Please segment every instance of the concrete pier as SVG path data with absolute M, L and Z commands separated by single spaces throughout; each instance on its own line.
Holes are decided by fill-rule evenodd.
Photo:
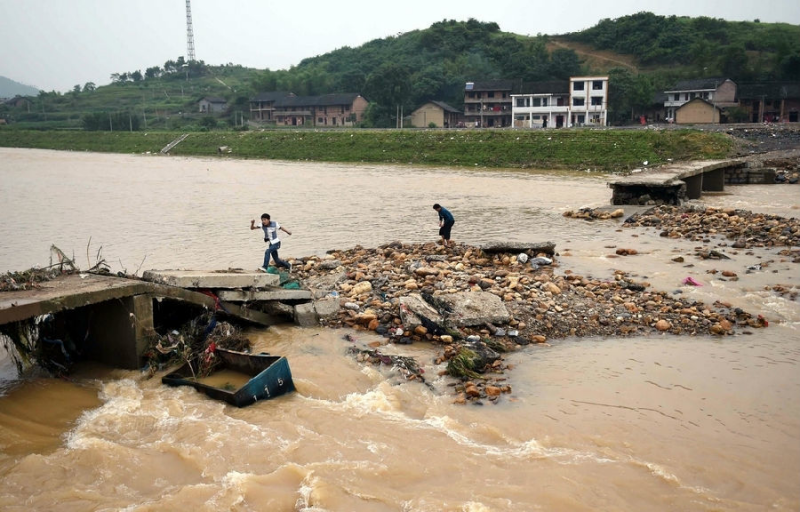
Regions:
M 286 290 L 270 287 L 280 279 L 276 275 L 260 273 L 181 271 L 152 271 L 149 276 L 156 282 L 92 274 L 70 274 L 42 283 L 36 289 L 0 292 L 0 326 L 28 321 L 46 314 L 54 314 L 63 329 L 73 340 L 91 338 L 92 342 L 84 356 L 118 368 L 135 369 L 140 367 L 142 356 L 148 345 L 150 336 L 158 325 L 159 316 L 172 309 L 200 308 L 215 311 L 218 306 L 223 314 L 265 326 L 273 325 L 281 321 L 269 314 L 237 304 L 243 302 L 263 302 L 287 300 L 301 302 L 310 300 L 312 294 L 305 290 Z M 192 288 L 203 288 L 202 292 L 167 283 L 180 283 Z
M 731 160 L 700 161 L 676 163 L 643 170 L 607 183 L 613 190 L 611 203 L 615 205 L 678 204 L 688 199 L 699 199 L 703 192 L 718 192 L 724 190 L 726 172 L 741 168 L 745 165 L 745 160 Z

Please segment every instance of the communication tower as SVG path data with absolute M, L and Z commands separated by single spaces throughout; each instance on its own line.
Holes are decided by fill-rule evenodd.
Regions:
M 195 61 L 195 50 L 193 33 L 191 9 L 190 0 L 186 0 L 186 13 L 187 35 L 187 62 Z

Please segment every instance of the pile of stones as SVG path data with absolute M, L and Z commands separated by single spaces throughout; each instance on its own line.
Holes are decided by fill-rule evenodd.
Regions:
M 661 230 L 660 236 L 672 238 L 680 238 L 709 243 L 711 237 L 719 237 L 731 241 L 731 247 L 739 249 L 749 249 L 755 247 L 800 247 L 800 219 L 783 217 L 737 209 L 727 208 L 659 206 L 637 215 L 632 216 L 625 221 L 624 227 L 654 227 Z
M 545 344 L 548 340 L 565 337 L 642 335 L 663 333 L 697 335 L 713 334 L 722 336 L 765 326 L 764 320 L 725 303 L 708 304 L 652 290 L 647 283 L 634 282 L 623 272 L 617 270 L 612 279 L 597 279 L 560 271 L 556 251 L 498 252 L 462 244 L 447 248 L 434 244 L 406 244 L 396 242 L 371 249 L 360 247 L 295 260 L 295 274 L 314 294 L 316 300 L 333 302 L 335 306 L 321 321 L 326 326 L 367 330 L 383 336 L 386 344 L 429 343 L 438 353 L 432 360 L 448 368 L 441 371 L 460 379 L 457 402 L 489 400 L 494 401 L 511 390 L 502 376 L 507 368 L 501 354 L 531 344 Z

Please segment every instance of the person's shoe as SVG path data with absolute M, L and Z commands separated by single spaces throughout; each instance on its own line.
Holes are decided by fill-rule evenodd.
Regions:
M 261 268 L 260 266 L 258 270 L 265 273 L 269 273 L 268 272 L 267 268 L 262 266 Z

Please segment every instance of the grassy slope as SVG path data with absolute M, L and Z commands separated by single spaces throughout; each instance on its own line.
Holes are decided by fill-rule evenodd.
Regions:
M 229 146 L 232 157 L 314 161 L 392 163 L 426 165 L 515 168 L 552 168 L 613 171 L 627 170 L 639 166 L 644 160 L 654 164 L 684 160 L 725 158 L 731 150 L 731 142 L 727 135 L 687 130 L 667 130 L 663 131 L 577 130 L 522 131 L 510 130 L 347 130 L 325 131 L 297 130 L 274 130 L 254 132 L 230 132 L 216 131 L 192 134 L 172 151 L 173 155 L 200 156 L 216 155 L 218 146 Z M 130 153 L 157 152 L 180 133 L 174 132 L 50 132 L 2 130 L 0 134 L 0 146 L 70 150 Z

